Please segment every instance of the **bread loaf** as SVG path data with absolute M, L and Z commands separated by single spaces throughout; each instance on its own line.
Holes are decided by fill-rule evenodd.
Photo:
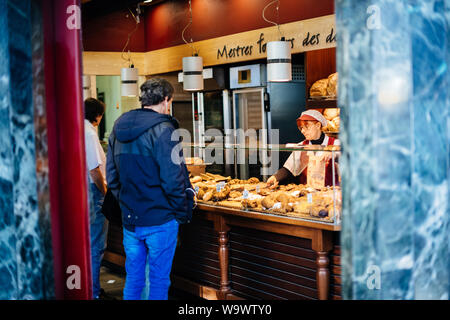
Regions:
M 340 113 L 340 109 L 338 108 L 328 108 L 324 110 L 323 114 L 326 119 L 327 120 L 331 121 L 335 118 L 339 116 Z
M 194 177 L 190 179 L 191 183 L 193 184 L 199 182 L 203 181 L 202 180 L 202 177 L 198 176 L 194 176 Z
M 335 117 L 332 121 L 334 125 L 337 129 L 339 132 L 340 124 L 340 119 L 339 117 Z
M 327 94 L 328 79 L 320 79 L 313 84 L 310 89 L 310 96 L 326 96 Z
M 205 193 L 203 197 L 203 201 L 210 201 L 212 199 L 213 195 L 213 191 L 209 191 Z
M 300 201 L 294 205 L 294 211 L 303 214 L 309 214 L 310 210 L 311 204 L 310 204 L 306 201 Z
M 332 73 L 328 78 L 327 91 L 327 95 L 329 96 L 336 97 L 337 95 L 337 87 L 338 77 L 338 73 Z

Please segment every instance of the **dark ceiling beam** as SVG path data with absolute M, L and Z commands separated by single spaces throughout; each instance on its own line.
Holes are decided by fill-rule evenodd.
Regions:
M 138 3 L 144 2 L 141 0 L 123 0 L 119 1 L 103 0 L 92 0 L 82 4 L 82 13 L 83 19 L 89 19 L 109 14 L 113 12 L 125 10 L 128 8 L 132 9 L 134 14 Z M 144 7 L 141 8 L 144 9 Z

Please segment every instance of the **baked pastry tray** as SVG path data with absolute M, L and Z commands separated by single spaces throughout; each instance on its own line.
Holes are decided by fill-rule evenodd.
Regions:
M 207 201 L 197 200 L 197 203 L 200 204 L 210 206 L 215 208 L 220 207 L 231 209 L 239 210 L 247 212 L 255 212 L 275 216 L 283 216 L 300 220 L 306 220 L 328 224 L 334 224 L 334 217 L 331 218 L 327 217 L 326 218 L 314 217 L 308 214 L 304 214 L 296 212 L 292 212 L 284 213 L 261 209 L 257 208 L 245 209 L 244 208 L 238 209 L 233 207 L 223 206 L 218 205 L 212 201 Z

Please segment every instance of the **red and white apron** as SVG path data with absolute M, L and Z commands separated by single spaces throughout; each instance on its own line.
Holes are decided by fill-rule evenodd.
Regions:
M 284 167 L 292 173 L 297 179 L 297 184 L 307 184 L 307 170 L 308 164 L 307 159 L 308 159 L 307 155 L 311 155 L 311 158 L 315 157 L 319 157 L 323 155 L 323 151 L 316 152 L 312 151 L 294 151 L 286 161 Z M 330 161 L 325 164 L 325 186 L 333 186 L 332 173 L 332 162 Z M 336 138 L 325 136 L 325 137 L 321 145 L 323 146 L 334 145 L 340 145 L 340 141 Z M 338 186 L 339 184 L 338 166 L 335 162 L 335 185 Z M 311 145 L 311 143 L 308 139 L 303 141 L 296 145 L 298 146 L 307 145 Z M 339 153 L 335 153 L 336 156 Z

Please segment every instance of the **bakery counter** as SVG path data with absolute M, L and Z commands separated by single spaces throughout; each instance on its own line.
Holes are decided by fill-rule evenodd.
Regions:
M 172 270 L 172 286 L 207 299 L 261 299 L 265 300 L 278 299 L 296 300 L 301 299 L 341 299 L 341 281 L 339 236 L 340 226 L 328 223 L 297 218 L 216 206 L 200 203 L 195 210 L 191 223 L 180 226 L 179 239 Z M 124 263 L 121 228 L 110 226 L 107 249 L 104 260 L 123 267 Z

